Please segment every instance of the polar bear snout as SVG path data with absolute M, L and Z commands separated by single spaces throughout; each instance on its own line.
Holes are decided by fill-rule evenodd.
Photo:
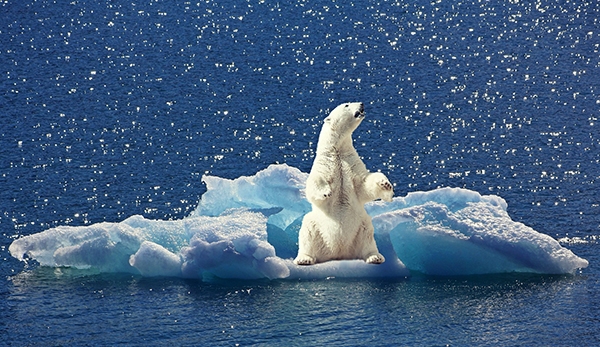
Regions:
M 361 119 L 365 117 L 364 104 L 362 103 L 360 103 L 358 108 L 354 116 L 356 118 Z

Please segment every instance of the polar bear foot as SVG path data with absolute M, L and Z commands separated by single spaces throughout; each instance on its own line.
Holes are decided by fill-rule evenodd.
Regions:
M 315 264 L 315 260 L 314 258 L 307 255 L 299 255 L 295 258 L 294 263 L 297 265 L 311 265 Z
M 380 264 L 386 261 L 383 255 L 379 254 L 375 254 L 366 258 L 365 262 L 369 264 Z

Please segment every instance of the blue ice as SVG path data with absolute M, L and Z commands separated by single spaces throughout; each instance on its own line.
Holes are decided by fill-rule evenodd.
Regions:
M 219 278 L 254 279 L 298 279 L 340 277 L 406 277 L 413 271 L 431 275 L 451 276 L 516 272 L 551 274 L 573 273 L 588 266 L 588 261 L 577 256 L 554 239 L 510 218 L 505 200 L 497 196 L 483 196 L 473 191 L 455 188 L 441 188 L 426 192 L 413 192 L 404 197 L 397 197 L 390 203 L 376 201 L 365 206 L 373 219 L 377 244 L 387 261 L 381 265 L 367 264 L 360 260 L 348 261 L 334 261 L 307 267 L 295 266 L 291 260 L 296 255 L 298 233 L 303 215 L 311 209 L 303 194 L 307 174 L 287 165 L 272 165 L 255 175 L 232 180 L 211 176 L 202 177 L 208 188 L 195 211 L 185 219 L 170 221 L 152 220 L 136 215 L 118 223 L 100 223 L 88 226 L 61 226 L 15 240 L 9 247 L 10 254 L 20 260 L 34 259 L 43 266 L 89 269 L 95 272 L 125 272 L 149 276 L 169 276 L 206 279 Z

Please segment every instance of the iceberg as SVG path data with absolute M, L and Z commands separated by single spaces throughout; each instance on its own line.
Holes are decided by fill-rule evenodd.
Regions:
M 375 238 L 381 253 L 386 257 L 386 263 L 379 265 L 367 264 L 360 260 L 328 262 L 311 266 L 298 266 L 291 262 L 297 251 L 297 240 L 302 218 L 311 208 L 303 193 L 307 175 L 296 168 L 281 164 L 270 166 L 254 175 L 231 180 L 213 176 L 203 176 L 207 189 L 195 211 L 181 220 L 152 220 L 136 215 L 117 223 L 99 223 L 87 226 L 61 226 L 15 240 L 9 247 L 10 254 L 20 260 L 34 259 L 42 266 L 79 268 L 97 272 L 126 272 L 148 277 L 159 276 L 210 279 L 313 279 L 333 277 L 408 277 L 411 272 L 444 276 L 523 272 L 546 274 L 569 274 L 588 266 L 588 262 L 562 246 L 554 239 L 510 218 L 506 211 L 507 205 L 502 198 L 457 188 L 441 188 L 426 192 L 413 192 L 404 197 L 395 197 L 392 202 L 375 201 L 365 206 L 373 219 Z

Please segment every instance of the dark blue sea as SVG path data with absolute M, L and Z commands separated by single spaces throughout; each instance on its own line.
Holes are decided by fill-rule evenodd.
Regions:
M 2 0 L 0 12 L 0 346 L 122 345 L 229 346 L 589 346 L 600 345 L 600 2 L 590 0 L 484 1 L 289 1 L 61 1 Z M 149 278 L 127 273 L 99 273 L 60 267 L 45 267 L 15 259 L 7 250 L 14 240 L 58 226 L 82 226 L 121 221 L 133 215 L 162 220 L 180 220 L 194 211 L 207 187 L 201 181 L 203 174 L 231 179 L 255 174 L 273 163 L 285 164 L 309 172 L 322 119 L 339 103 L 363 101 L 367 116 L 354 135 L 355 146 L 369 169 L 387 174 L 398 196 L 445 187 L 463 188 L 505 199 L 511 218 L 551 237 L 590 263 L 588 267 L 568 276 L 519 273 L 439 277 L 414 273 L 406 279 L 334 278 L 311 280 L 200 280 L 165 277 Z

